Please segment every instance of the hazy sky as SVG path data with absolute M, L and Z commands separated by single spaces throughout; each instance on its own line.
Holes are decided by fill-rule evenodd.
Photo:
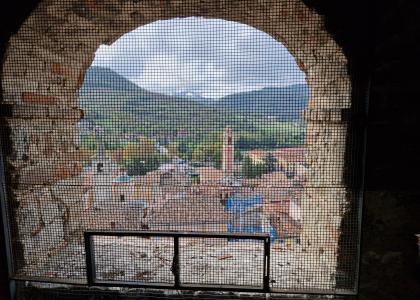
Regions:
M 218 19 L 209 19 L 194 17 L 158 21 L 138 28 L 124 35 L 110 46 L 102 45 L 97 51 L 92 65 L 110 68 L 143 88 L 156 92 L 169 94 L 184 93 L 198 94 L 204 97 L 217 98 L 233 93 L 258 89 L 266 87 L 281 86 L 305 82 L 304 73 L 300 71 L 291 55 L 285 47 L 265 33 L 247 25 Z

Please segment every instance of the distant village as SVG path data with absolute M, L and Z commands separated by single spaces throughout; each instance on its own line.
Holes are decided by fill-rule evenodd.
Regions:
M 85 185 L 88 189 L 85 195 L 86 210 L 90 215 L 87 226 L 93 229 L 116 229 L 196 231 L 227 232 L 269 233 L 273 241 L 286 245 L 299 244 L 302 225 L 301 200 L 305 183 L 307 168 L 305 164 L 305 148 L 299 147 L 269 150 L 257 149 L 246 151 L 245 156 L 255 164 L 262 164 L 268 156 L 272 157 L 275 164 L 270 171 L 254 178 L 247 178 L 237 175 L 239 170 L 244 167 L 242 162 L 235 159 L 234 131 L 228 127 L 223 131 L 222 152 L 222 164 L 220 169 L 210 165 L 197 165 L 173 155 L 169 162 L 161 163 L 157 169 L 138 176 L 129 176 L 126 169 L 116 162 L 106 151 L 103 140 L 103 130 L 97 127 L 96 132 L 99 142 L 94 154 L 81 174 Z M 154 146 L 161 152 L 167 152 L 165 147 L 158 143 Z

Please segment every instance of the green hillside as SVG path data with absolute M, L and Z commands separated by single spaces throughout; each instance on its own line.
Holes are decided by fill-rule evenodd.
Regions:
M 184 132 L 184 139 L 196 142 L 201 142 L 209 136 L 219 132 L 229 125 L 234 131 L 237 142 L 242 148 L 277 147 L 284 145 L 293 145 L 302 143 L 304 135 L 304 127 L 301 121 L 296 118 L 284 120 L 271 114 L 250 114 L 249 109 L 252 98 L 243 96 L 247 99 L 246 112 L 243 105 L 234 105 L 241 102 L 239 96 L 211 102 L 182 97 L 170 96 L 151 92 L 143 89 L 116 73 L 108 69 L 96 67 L 91 67 L 87 73 L 79 96 L 81 105 L 85 112 L 85 119 L 93 126 L 100 126 L 104 128 L 108 140 L 117 139 L 123 135 L 128 134 L 140 134 L 155 138 L 162 135 L 171 135 L 176 136 L 180 132 Z M 252 96 L 258 100 L 257 91 Z M 270 93 L 270 99 L 276 96 Z
M 270 87 L 259 90 L 247 92 L 238 93 L 224 97 L 216 102 L 215 105 L 226 110 L 232 110 L 240 114 L 271 117 L 283 121 L 293 121 L 301 119 L 303 109 L 307 106 L 309 99 L 309 87 L 305 84 L 297 84 L 284 87 Z

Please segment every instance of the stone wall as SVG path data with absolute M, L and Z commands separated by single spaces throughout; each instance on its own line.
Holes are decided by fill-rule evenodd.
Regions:
M 239 1 L 200 1 L 196 0 L 146 1 L 45 0 L 41 2 L 10 41 L 2 71 L 3 103 L 12 105 L 12 116 L 8 118 L 8 125 L 11 130 L 12 152 L 7 158 L 7 168 L 13 189 L 9 196 L 16 204 L 18 240 L 22 243 L 25 263 L 37 263 L 40 258 L 33 253 L 52 253 L 81 233 L 73 225 L 77 223 L 77 205 L 81 190 L 71 191 L 65 183 L 76 179 L 80 172 L 83 155 L 78 149 L 76 123 L 82 114 L 78 106 L 77 92 L 83 80 L 84 74 L 100 44 L 110 44 L 125 33 L 139 26 L 158 20 L 176 17 L 200 16 L 230 20 L 248 24 L 268 33 L 287 46 L 306 75 L 311 91 L 311 99 L 306 117 L 309 124 L 307 143 L 309 154 L 308 162 L 312 171 L 303 202 L 304 217 L 302 263 L 307 270 L 305 288 L 332 289 L 335 285 L 335 273 L 342 215 L 348 206 L 343 171 L 345 159 L 347 127 L 343 112 L 351 106 L 351 85 L 347 70 L 347 60 L 341 49 L 325 29 L 322 17 L 297 0 L 279 1 L 270 0 L 260 1 L 247 0 Z M 46 207 L 54 214 L 43 216 L 41 207 Z M 47 245 L 36 241 L 44 236 L 49 239 Z M 54 192 L 49 186 L 58 184 Z M 56 195 L 70 195 L 61 199 Z

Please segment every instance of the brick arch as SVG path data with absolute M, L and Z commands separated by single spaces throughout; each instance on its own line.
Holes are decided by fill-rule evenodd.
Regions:
M 75 205 L 82 203 L 83 184 L 77 176 L 82 169 L 81 160 L 85 154 L 78 149 L 76 124 L 82 114 L 78 104 L 77 93 L 83 81 L 84 73 L 92 62 L 96 49 L 102 44 L 110 44 L 124 34 L 142 25 L 159 20 L 180 17 L 198 16 L 236 21 L 258 28 L 284 44 L 295 58 L 300 68 L 305 72 L 311 95 L 309 106 L 304 115 L 308 123 L 306 145 L 309 154 L 307 160 L 312 169 L 305 191 L 302 205 L 304 222 L 302 251 L 299 255 L 304 270 L 305 283 L 294 288 L 312 288 L 327 289 L 334 288 L 341 220 L 347 204 L 343 172 L 344 168 L 347 125 L 342 119 L 342 111 L 351 106 L 351 86 L 347 68 L 347 59 L 331 35 L 325 30 L 322 17 L 307 7 L 299 0 L 278 1 L 270 0 L 263 1 L 247 0 L 238 1 L 160 0 L 132 1 L 62 0 L 45 0 L 37 7 L 10 41 L 3 67 L 3 102 L 13 106 L 13 116 L 7 119 L 11 130 L 12 154 L 7 158 L 13 185 L 13 199 L 20 204 L 16 212 L 19 236 L 22 241 L 25 262 L 30 265 L 35 259 L 31 253 L 32 238 L 26 238 L 27 229 L 36 235 L 49 229 L 47 225 L 56 226 L 49 232 L 55 236 L 50 245 L 45 246 L 44 253 L 51 253 L 75 239 L 83 228 L 77 217 L 84 212 Z M 43 215 L 41 205 L 55 206 L 54 215 Z M 29 228 L 25 222 L 25 217 L 31 220 Z M 51 188 L 52 183 L 57 183 L 59 187 Z

